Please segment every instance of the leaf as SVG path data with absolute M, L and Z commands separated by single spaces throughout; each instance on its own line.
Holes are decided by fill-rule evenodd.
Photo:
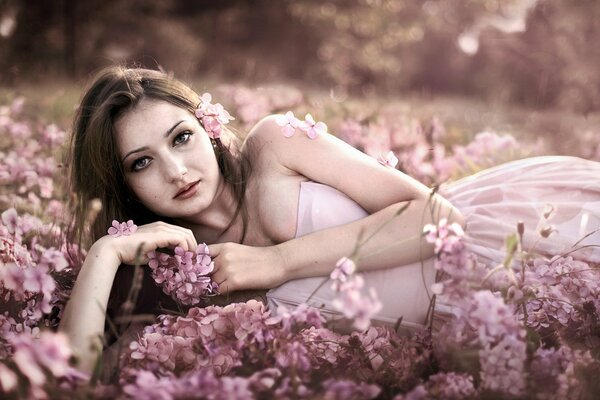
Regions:
M 515 233 L 514 233 L 506 237 L 505 242 L 505 246 L 507 253 L 506 257 L 503 263 L 503 265 L 507 268 L 509 268 L 517 248 L 518 240 L 517 234 Z

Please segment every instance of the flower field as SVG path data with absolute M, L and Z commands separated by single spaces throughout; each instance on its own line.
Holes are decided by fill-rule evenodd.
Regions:
M 533 398 L 537 399 L 594 398 L 600 389 L 600 269 L 572 255 L 557 255 L 551 259 L 527 253 L 519 244 L 525 227 L 515 226 L 515 234 L 506 239 L 506 262 L 491 270 L 466 251 L 460 226 L 445 223 L 425 228 L 426 239 L 435 245 L 436 267 L 442 276 L 432 292 L 455 305 L 456 313 L 435 335 L 428 328 L 410 335 L 397 333 L 392 327 L 370 326 L 368 317 L 377 304 L 376 294 L 365 293 L 349 259 L 341 259 L 331 275 L 344 312 L 361 329 L 350 333 L 336 332 L 318 310 L 303 305 L 273 314 L 261 303 L 254 300 L 222 306 L 192 307 L 182 315 L 160 315 L 138 338 L 120 349 L 120 362 L 104 374 L 101 364 L 92 376 L 79 373 L 65 337 L 55 332 L 85 251 L 69 241 L 66 229 L 69 223 L 64 156 L 68 128 L 43 119 L 44 111 L 33 113 L 26 97 L 11 97 L 0 106 L 0 397 L 9 399 L 44 398 L 228 399 L 309 398 L 338 399 L 426 399 Z M 309 112 L 327 123 L 330 132 L 388 165 L 396 165 L 390 151 L 398 158 L 397 168 L 432 186 L 514 159 L 553 152 L 555 140 L 539 141 L 482 128 L 465 137 L 445 115 L 419 117 L 398 105 L 335 101 L 335 94 L 306 96 L 292 87 L 282 86 L 255 89 L 235 85 L 215 87 L 214 93 L 236 119 L 237 128 L 245 131 L 266 114 L 292 110 L 299 116 Z M 192 303 L 181 290 L 169 285 L 168 259 L 154 258 L 155 277 L 180 303 Z M 574 132 L 570 151 L 588 158 L 600 159 L 600 146 L 584 142 L 593 132 Z M 205 275 L 210 268 L 203 252 L 201 269 Z M 180 268 L 187 255 L 177 253 Z M 343 293 L 356 290 L 350 300 Z

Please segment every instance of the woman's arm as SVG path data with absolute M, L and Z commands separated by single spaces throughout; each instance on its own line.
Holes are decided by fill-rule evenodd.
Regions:
M 341 191 L 357 203 L 371 215 L 354 222 L 316 232 L 266 248 L 249 248 L 241 245 L 227 244 L 210 246 L 211 254 L 218 255 L 215 261 L 216 271 L 213 277 L 225 291 L 247 288 L 274 287 L 288 280 L 305 277 L 329 275 L 339 257 L 352 255 L 359 239 L 363 241 L 368 238 L 358 253 L 359 269 L 366 270 L 384 268 L 407 264 L 428 258 L 433 254 L 433 247 L 422 238 L 423 226 L 443 218 L 464 224 L 463 216 L 447 201 L 419 182 L 397 170 L 383 166 L 375 160 L 331 135 L 321 135 L 312 141 L 299 129 L 291 138 L 284 137 L 279 126 L 275 123 L 273 117 L 266 117 L 254 128 L 249 137 L 250 145 L 260 149 L 261 162 L 267 162 L 269 168 L 282 168 L 290 173 L 303 175 L 316 182 L 324 183 Z M 397 215 L 405 207 L 404 211 Z
M 362 219 L 346 224 L 322 230 L 278 244 L 283 260 L 283 266 L 285 273 L 285 280 L 328 275 L 333 269 L 337 261 L 344 256 L 351 256 L 357 248 L 356 256 L 358 271 L 366 271 L 394 267 L 428 259 L 433 255 L 433 246 L 424 240 L 422 233 L 425 224 L 438 222 L 438 215 L 446 216 L 451 221 L 463 223 L 463 218 L 458 212 L 454 211 L 447 201 L 437 196 L 432 199 L 420 199 L 392 204 Z M 432 214 L 432 206 L 436 212 Z M 360 241 L 360 248 L 356 247 Z
M 78 367 L 84 372 L 92 372 L 96 359 L 103 349 L 103 336 L 107 304 L 116 272 L 120 264 L 119 260 L 115 252 L 109 251 L 105 245 L 105 241 L 101 239 L 91 247 L 81 268 L 62 317 L 59 329 L 67 335 L 72 349 L 79 361 Z
M 158 222 L 142 226 L 132 235 L 117 237 L 106 236 L 96 241 L 89 251 L 79 273 L 62 318 L 59 329 L 66 334 L 69 339 L 72 349 L 79 361 L 79 369 L 86 372 L 92 372 L 97 358 L 102 353 L 104 328 L 108 301 L 117 270 L 121 264 L 135 264 L 137 253 L 144 255 L 139 261 L 143 263 L 147 262 L 145 254 L 159 247 L 171 247 L 180 246 L 187 250 L 196 250 L 197 244 L 191 231 L 178 226 Z

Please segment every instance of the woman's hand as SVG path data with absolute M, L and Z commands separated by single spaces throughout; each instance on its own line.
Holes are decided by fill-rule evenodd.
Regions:
M 270 289 L 280 285 L 286 281 L 283 255 L 277 246 L 257 247 L 248 246 L 231 242 L 209 245 L 210 255 L 213 259 L 215 268 L 212 277 L 213 281 L 219 284 L 219 293 L 224 294 L 230 292 L 247 289 Z
M 106 315 L 106 310 L 111 290 L 119 265 L 123 264 L 148 263 L 147 253 L 161 247 L 172 247 L 179 246 L 187 250 L 196 250 L 197 243 L 191 231 L 181 227 L 160 222 L 156 222 L 139 227 L 134 233 L 117 237 L 107 235 L 96 241 L 89 251 L 79 273 L 70 297 L 61 320 L 60 330 L 66 333 L 75 352 L 78 356 L 80 361 L 79 368 L 85 371 L 92 371 L 98 355 L 98 351 L 103 345 L 102 340 Z M 139 259 L 135 258 L 139 253 Z
M 188 251 L 195 251 L 197 247 L 197 242 L 191 230 L 175 225 L 168 224 L 163 222 L 156 222 L 140 226 L 133 234 L 116 237 L 107 235 L 98 240 L 94 245 L 113 251 L 120 263 L 128 264 L 132 265 L 137 263 L 146 264 L 148 261 L 147 253 L 158 248 L 172 248 L 179 246 Z M 139 253 L 139 259 L 135 259 Z

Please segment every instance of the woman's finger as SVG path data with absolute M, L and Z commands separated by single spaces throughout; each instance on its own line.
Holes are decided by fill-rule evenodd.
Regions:
M 197 247 L 197 242 L 191 230 L 186 228 L 181 227 L 176 225 L 167 224 L 163 222 L 158 222 L 156 223 L 149 224 L 142 226 L 148 230 L 147 234 L 148 233 L 158 233 L 158 232 L 166 234 L 170 236 L 175 236 L 179 238 L 177 243 L 171 243 L 169 244 L 179 246 L 188 251 L 195 251 Z
M 208 245 L 209 253 L 209 254 L 211 257 L 212 258 L 216 258 L 219 254 L 221 250 L 223 244 L 222 243 L 218 243 L 216 244 L 212 244 Z
M 219 294 L 226 294 L 231 291 L 230 289 L 230 285 L 228 281 L 229 280 L 224 280 L 221 284 L 220 282 L 218 288 Z
M 222 273 L 221 274 L 218 270 L 217 272 L 212 274 L 211 277 L 211 279 L 219 285 L 219 286 L 226 280 Z

